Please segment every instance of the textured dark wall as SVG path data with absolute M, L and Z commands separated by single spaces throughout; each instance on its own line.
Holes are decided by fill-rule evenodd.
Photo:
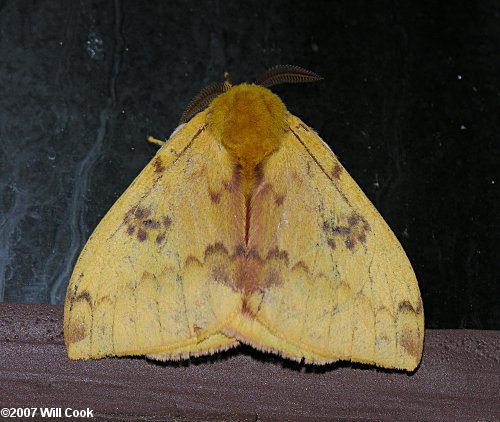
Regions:
M 498 2 L 398 2 L 333 1 L 309 2 L 292 0 L 240 2 L 206 1 L 38 1 L 13 0 L 0 3 L 0 300 L 62 303 L 74 261 L 95 225 L 157 150 L 144 141 L 149 134 L 165 138 L 173 129 L 186 104 L 198 90 L 230 70 L 233 82 L 252 80 L 270 65 L 290 63 L 309 68 L 325 77 L 325 81 L 313 85 L 281 86 L 275 90 L 293 113 L 318 130 L 389 223 L 404 246 L 417 274 L 424 301 L 427 327 L 500 328 L 499 247 L 499 136 L 500 6 Z

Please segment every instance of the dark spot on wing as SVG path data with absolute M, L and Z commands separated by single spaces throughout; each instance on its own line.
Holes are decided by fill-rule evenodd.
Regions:
M 85 290 L 84 289 L 81 293 L 76 296 L 75 301 L 76 302 L 81 301 L 85 301 L 92 305 L 92 298 L 89 292 Z
M 205 259 L 210 256 L 216 254 L 220 253 L 221 254 L 228 255 L 228 252 L 224 245 L 221 242 L 217 242 L 212 245 L 207 246 L 205 250 Z
M 421 299 L 420 300 L 416 310 L 413 306 L 408 300 L 401 301 L 398 305 L 398 312 L 403 312 L 401 313 L 410 312 L 415 314 L 419 314 L 422 312 Z
M 293 265 L 292 270 L 293 271 L 300 269 L 307 273 L 309 272 L 309 269 L 307 265 L 304 261 L 300 260 L 295 264 Z
M 239 244 L 234 249 L 233 256 L 236 257 L 240 257 L 245 256 L 245 249 L 243 245 Z
M 134 221 L 143 219 L 148 218 L 151 213 L 151 211 L 145 208 L 143 208 L 137 205 L 131 208 L 125 213 L 124 220 L 125 223 L 134 222 Z
M 96 307 L 100 306 L 102 304 L 108 304 L 113 305 L 114 303 L 110 296 L 109 295 L 105 295 L 103 296 L 102 296 L 97 299 L 96 298 L 95 305 Z
M 284 194 L 279 194 L 275 196 L 275 204 L 279 206 L 283 205 L 286 195 Z
M 345 227 L 337 226 L 339 227 L 335 227 L 332 229 L 332 233 L 337 235 L 344 236 L 349 235 L 351 230 L 350 227 Z
M 276 259 L 285 261 L 285 262 L 288 267 L 288 264 L 289 260 L 287 251 L 283 250 L 279 250 L 278 247 L 274 247 L 274 248 L 269 250 L 267 256 L 266 255 L 266 260 Z
M 354 212 L 345 218 L 344 216 L 344 224 L 339 224 L 335 218 L 331 218 L 330 220 L 325 220 L 323 223 L 322 229 L 329 238 L 328 242 L 333 241 L 336 246 L 334 239 L 338 238 L 342 239 L 344 244 L 349 250 L 353 251 L 358 244 L 365 244 L 367 239 L 367 234 L 370 230 L 370 226 L 364 217 Z
M 184 264 L 185 266 L 189 266 L 194 264 L 200 266 L 202 266 L 203 265 L 199 259 L 192 255 L 189 255 L 186 259 Z
M 209 195 L 212 203 L 217 204 L 219 204 L 221 199 L 221 193 L 219 192 L 215 192 L 209 189 Z
M 341 174 L 343 170 L 341 166 L 337 163 L 336 162 L 332 170 L 331 174 L 332 178 L 337 180 L 340 178 L 340 174 Z
M 354 249 L 355 243 L 351 238 L 347 237 L 344 242 L 346 247 L 350 250 L 352 251 Z
M 162 220 L 166 231 L 167 230 L 171 227 L 172 221 L 170 217 L 168 216 L 164 216 Z
M 87 290 L 83 290 L 82 292 L 75 296 L 73 300 L 72 299 L 72 303 L 82 302 L 87 302 L 91 309 L 93 308 L 93 303 L 91 295 Z
M 137 207 L 132 215 L 138 219 L 143 219 L 147 218 L 151 215 L 151 211 L 149 209 Z
M 256 261 L 263 262 L 263 260 L 256 249 L 252 248 L 246 253 L 246 257 L 249 259 Z
M 149 237 L 148 234 L 151 234 L 152 238 L 161 239 L 156 243 L 160 243 L 165 237 L 166 232 L 172 223 L 172 221 L 169 216 L 155 217 L 150 209 L 139 206 L 134 206 L 124 215 L 124 222 L 127 226 L 126 229 L 126 233 L 131 236 L 135 233 L 135 237 L 138 241 L 143 242 Z
M 357 214 L 353 214 L 347 218 L 349 219 L 347 220 L 350 227 L 351 227 L 357 224 L 360 220 L 360 216 Z
M 419 341 L 415 332 L 411 330 L 405 330 L 402 334 L 400 339 L 400 343 L 407 353 L 411 356 L 417 359 L 420 355 L 421 348 Z
M 156 174 L 157 173 L 160 173 L 164 171 L 165 169 L 165 167 L 164 167 L 160 157 L 157 157 L 152 163 L 155 169 Z
M 144 228 L 151 229 L 159 229 L 160 227 L 160 223 L 159 221 L 155 221 L 151 219 L 150 219 L 143 221 Z
M 76 319 L 71 321 L 69 325 L 69 329 L 66 331 L 65 329 L 65 335 L 67 342 L 71 344 L 76 343 L 84 339 L 88 335 L 85 323 L 81 320 Z

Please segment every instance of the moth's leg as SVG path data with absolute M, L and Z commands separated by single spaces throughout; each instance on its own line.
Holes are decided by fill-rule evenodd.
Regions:
M 157 139 L 152 136 L 148 136 L 147 139 L 147 141 L 153 144 L 161 146 L 167 142 Z

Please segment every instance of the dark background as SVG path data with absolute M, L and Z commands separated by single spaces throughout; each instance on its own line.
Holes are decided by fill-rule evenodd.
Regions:
M 275 89 L 291 112 L 319 131 L 392 228 L 406 250 L 419 279 L 428 328 L 469 328 L 500 329 L 499 249 L 499 170 L 500 4 L 497 0 L 436 2 L 368 1 L 183 1 L 36 1 L 12 0 L 0 2 L 0 301 L 62 303 L 73 264 L 93 228 L 157 150 L 145 141 L 146 136 L 168 137 L 188 102 L 205 85 L 222 79 L 223 71 L 231 71 L 233 82 L 252 81 L 271 65 L 288 63 L 302 66 L 323 75 L 325 80 L 317 84 L 280 86 Z

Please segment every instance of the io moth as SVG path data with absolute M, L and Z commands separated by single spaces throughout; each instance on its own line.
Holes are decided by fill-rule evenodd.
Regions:
M 157 360 L 177 360 L 219 352 L 243 344 L 293 360 L 318 365 L 343 360 L 411 371 L 419 364 L 423 348 L 424 328 L 423 307 L 415 274 L 403 249 L 387 224 L 326 144 L 310 127 L 288 111 L 280 98 L 267 88 L 277 83 L 314 81 L 322 78 L 312 72 L 293 66 L 278 66 L 268 70 L 256 84 L 231 85 L 229 81 L 207 87 L 190 104 L 179 126 L 97 226 L 77 261 L 67 291 L 64 316 L 65 341 L 70 359 L 95 359 L 110 356 L 144 355 Z

